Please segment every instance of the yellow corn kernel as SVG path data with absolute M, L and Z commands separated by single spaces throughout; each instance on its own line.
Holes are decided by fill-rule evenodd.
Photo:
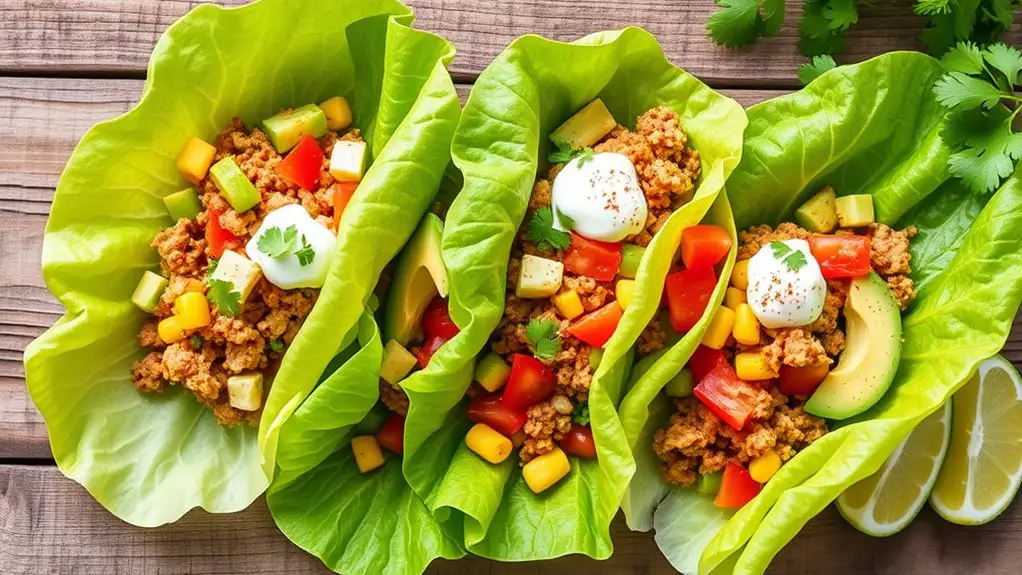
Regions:
M 187 292 L 177 297 L 174 303 L 174 311 L 182 329 L 187 330 L 199 329 L 205 327 L 211 323 L 211 317 L 209 303 L 205 295 L 198 292 Z
M 745 345 L 755 345 L 759 344 L 760 338 L 760 324 L 751 307 L 746 303 L 741 303 L 735 310 L 735 319 L 733 333 L 736 341 Z
M 519 429 L 511 438 L 512 444 L 515 449 L 520 448 L 524 443 L 525 438 L 526 440 L 526 435 L 523 429 Z
M 185 331 L 181 324 L 180 319 L 176 316 L 171 316 L 160 321 L 157 327 L 160 339 L 166 343 L 171 344 L 181 341 L 185 338 Z
M 570 470 L 570 464 L 564 452 L 558 448 L 554 448 L 554 450 L 531 460 L 522 468 L 523 477 L 529 488 L 535 493 L 541 493 L 566 476 Z
M 723 348 L 728 338 L 731 334 L 735 319 L 735 312 L 728 308 L 721 306 L 716 312 L 702 340 L 702 344 L 707 347 L 718 350 Z
M 780 456 L 774 450 L 769 450 L 762 455 L 752 460 L 749 465 L 749 470 L 751 478 L 758 483 L 766 483 L 780 468 L 782 464 Z
M 746 292 L 730 285 L 726 290 L 724 301 L 724 305 L 730 309 L 737 311 L 739 305 L 747 302 L 747 296 Z
M 375 437 L 371 435 L 354 437 L 351 444 L 357 466 L 361 473 L 366 473 L 375 469 L 383 465 L 384 461 L 384 457 L 380 446 Z
M 553 297 L 553 302 L 563 316 L 567 319 L 571 320 L 583 314 L 584 310 L 581 300 L 576 290 L 569 290 Z
M 511 440 L 487 425 L 482 423 L 476 423 L 469 431 L 466 437 L 466 445 L 474 452 L 487 461 L 493 464 L 499 464 L 509 456 L 513 449 L 513 445 Z
M 743 380 L 750 381 L 759 381 L 771 379 L 778 377 L 778 373 L 770 368 L 767 364 L 763 355 L 758 352 L 744 352 L 736 355 L 735 360 L 735 370 L 738 377 Z
M 194 279 L 190 278 L 186 280 L 183 290 L 183 292 L 198 292 L 205 293 L 205 286 L 204 282 Z
M 615 296 L 621 308 L 626 310 L 631 301 L 634 289 L 635 280 L 623 279 L 616 282 L 615 292 Z
M 340 130 L 346 128 L 352 124 L 352 113 L 348 102 L 345 97 L 336 96 L 318 105 L 323 111 L 327 119 L 328 127 L 331 130 Z
M 198 184 L 206 176 L 215 156 L 216 151 L 215 147 L 198 138 L 190 137 L 178 154 L 176 164 L 179 171 L 186 179 L 194 184 Z
M 747 290 L 748 286 L 748 272 L 749 260 L 743 260 L 737 261 L 734 266 L 731 277 L 731 285 L 741 290 Z

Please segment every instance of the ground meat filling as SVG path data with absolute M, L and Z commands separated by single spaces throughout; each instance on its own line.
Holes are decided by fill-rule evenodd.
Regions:
M 172 316 L 174 299 L 189 291 L 206 292 L 206 273 L 214 258 L 204 238 L 209 211 L 203 211 L 192 220 L 182 219 L 157 235 L 152 244 L 161 257 L 161 268 L 169 283 L 151 320 L 144 323 L 137 340 L 149 353 L 133 365 L 132 374 L 136 389 L 149 392 L 163 391 L 168 385 L 181 385 L 212 410 L 221 425 L 228 426 L 244 422 L 256 425 L 261 411 L 243 411 L 230 406 L 227 390 L 227 377 L 245 372 L 268 370 L 294 338 L 316 301 L 318 289 L 283 290 L 263 279 L 256 285 L 237 317 L 222 316 L 214 306 L 212 323 L 183 341 L 168 346 L 158 337 L 157 320 Z M 334 229 L 332 200 L 336 183 L 330 175 L 328 161 L 336 140 L 360 140 L 357 129 L 340 136 L 330 132 L 318 141 L 326 159 L 317 191 L 304 190 L 280 177 L 274 169 L 283 158 L 273 147 L 265 134 L 258 129 L 247 130 L 240 119 L 235 118 L 215 139 L 216 161 L 231 155 L 260 192 L 262 202 L 242 215 L 232 209 L 210 177 L 202 180 L 197 187 L 205 210 L 220 211 L 219 224 L 239 238 L 241 244 L 230 248 L 246 256 L 244 245 L 258 229 L 264 217 L 276 208 L 293 203 L 301 204 L 315 218 L 330 229 Z

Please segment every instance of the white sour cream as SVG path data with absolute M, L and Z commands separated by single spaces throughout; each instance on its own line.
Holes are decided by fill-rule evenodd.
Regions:
M 329 229 L 312 218 L 303 206 L 295 203 L 278 208 L 265 217 L 258 230 L 246 245 L 246 251 L 249 258 L 260 266 L 264 275 L 269 282 L 283 289 L 310 288 L 320 288 L 324 284 L 336 244 L 336 237 Z M 259 250 L 258 245 L 259 240 L 270 229 L 276 227 L 283 234 L 292 225 L 298 230 L 293 250 L 275 258 Z M 311 262 L 303 267 L 294 252 L 303 247 L 303 237 L 315 254 Z
M 555 226 L 562 231 L 568 231 L 568 227 L 557 216 L 564 215 L 573 222 L 572 230 L 589 239 L 611 242 L 618 242 L 641 231 L 645 224 L 647 216 L 647 204 L 634 167 L 628 157 L 617 153 L 598 153 L 579 165 L 581 158 L 576 158 L 564 166 L 553 182 L 552 193 L 552 204 L 555 217 Z
M 749 262 L 748 271 L 748 303 L 760 323 L 767 328 L 797 327 L 813 323 L 821 314 L 824 307 L 827 291 L 826 281 L 817 262 L 811 253 L 809 245 L 805 240 L 786 240 L 781 242 L 792 251 L 779 257 L 775 255 L 773 247 L 769 244 L 763 246 Z M 794 271 L 783 259 L 797 251 L 801 252 L 805 260 L 805 264 Z

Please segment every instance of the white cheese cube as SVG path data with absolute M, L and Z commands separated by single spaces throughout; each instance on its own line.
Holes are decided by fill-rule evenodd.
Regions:
M 263 374 L 256 372 L 247 374 L 228 377 L 229 404 L 234 408 L 245 411 L 256 411 L 261 407 L 263 394 Z
M 262 273 L 258 265 L 240 254 L 231 250 L 225 250 L 219 260 L 216 269 L 209 279 L 230 282 L 233 286 L 233 291 L 240 294 L 240 300 L 243 304 L 261 277 Z
M 337 182 L 360 182 L 362 178 L 366 146 L 365 142 L 343 141 L 337 141 L 334 145 L 330 162 L 330 173 Z
M 562 283 L 564 267 L 561 262 L 530 255 L 523 255 L 521 263 L 521 269 L 516 288 L 516 295 L 520 298 L 542 298 L 550 296 L 558 292 Z

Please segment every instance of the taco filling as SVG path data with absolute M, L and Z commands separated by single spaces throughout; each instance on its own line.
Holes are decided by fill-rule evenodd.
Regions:
M 222 425 L 257 424 L 267 389 L 264 383 L 309 314 L 327 276 L 342 212 L 362 177 L 365 146 L 358 129 L 351 129 L 351 111 L 345 98 L 335 97 L 321 104 L 286 110 L 262 122 L 261 128 L 249 129 L 236 117 L 217 136 L 213 144 L 191 137 L 177 156 L 177 168 L 193 186 L 163 199 L 175 224 L 157 234 L 151 245 L 160 255 L 160 273 L 145 271 L 131 301 L 152 316 L 143 324 L 137 340 L 149 353 L 132 367 L 133 383 L 139 391 L 161 392 L 169 385 L 181 385 L 211 410 Z
M 665 388 L 677 407 L 667 427 L 656 432 L 652 446 L 662 464 L 663 477 L 670 484 L 695 485 L 724 508 L 738 508 L 751 500 L 782 464 L 828 432 L 826 419 L 841 420 L 865 411 L 884 395 L 897 370 L 901 346 L 901 314 L 916 296 L 910 266 L 909 244 L 916 232 L 913 226 L 899 232 L 874 220 L 871 195 L 837 197 L 832 189 L 824 188 L 796 212 L 796 223 L 756 226 L 739 234 L 739 252 L 724 306 L 717 310 L 698 349 L 684 370 Z

